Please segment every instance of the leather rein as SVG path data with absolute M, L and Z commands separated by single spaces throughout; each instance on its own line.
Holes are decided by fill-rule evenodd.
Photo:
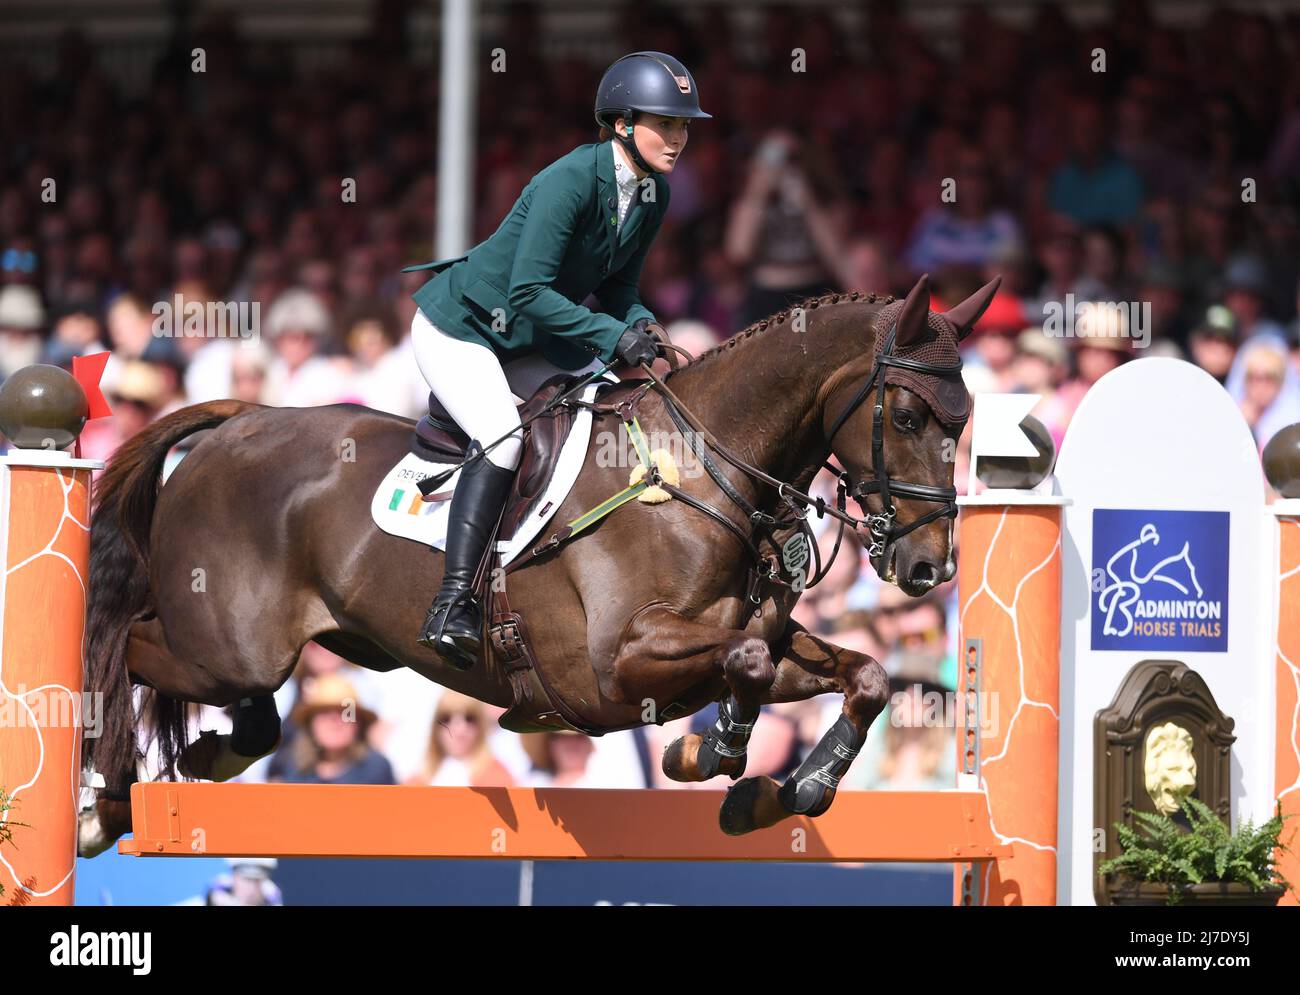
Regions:
M 758 615 L 763 583 L 774 583 L 800 592 L 821 582 L 829 571 L 841 547 L 845 525 L 868 530 L 873 540 L 867 552 L 872 559 L 880 558 L 893 542 L 932 521 L 957 515 L 956 487 L 911 483 L 890 478 L 884 462 L 884 392 L 887 367 L 893 366 L 940 377 L 960 374 L 962 362 L 947 366 L 929 364 L 893 355 L 897 325 L 892 325 L 872 370 L 850 402 L 836 418 L 827 437 L 827 444 L 873 391 L 876 395 L 872 416 L 872 478 L 854 485 L 850 474 L 827 459 L 821 464 L 838 478 L 835 505 L 829 506 L 824 498 L 812 496 L 750 464 L 723 445 L 707 430 L 648 364 L 640 365 L 665 402 L 665 406 L 689 446 L 721 491 L 742 511 L 750 527 L 748 535 L 725 514 L 666 481 L 651 467 L 650 482 L 717 521 L 737 536 L 752 560 L 746 598 Z M 766 513 L 748 501 L 724 475 L 708 449 L 750 477 L 775 488 L 785 511 L 778 515 Z M 813 509 L 819 519 L 829 515 L 839 521 L 835 544 L 825 564 L 807 519 Z M 894 497 L 939 503 L 939 507 L 902 527 L 897 526 Z M 627 423 L 645 388 L 615 406 L 572 400 L 568 401 L 598 412 L 619 414 Z M 776 559 L 761 552 L 759 543 L 765 540 L 781 552 L 780 563 L 795 579 L 793 583 L 782 578 Z M 846 496 L 852 496 L 863 510 L 862 519 L 846 511 Z M 872 513 L 866 501 L 871 494 L 881 495 L 882 511 Z M 774 533 L 794 528 L 796 534 L 780 544 Z M 814 564 L 811 581 L 800 568 L 811 558 Z M 692 432 L 707 444 L 709 449 L 693 444 Z M 660 338 L 666 349 L 690 355 Z M 875 564 L 878 575 L 888 568 L 884 561 Z M 669 352 L 671 366 L 677 369 L 676 357 Z

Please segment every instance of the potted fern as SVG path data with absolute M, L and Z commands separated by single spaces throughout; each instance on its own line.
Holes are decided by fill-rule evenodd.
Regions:
M 1276 814 L 1257 829 L 1248 818 L 1232 834 L 1215 812 L 1202 802 L 1189 796 L 1181 803 L 1189 828 L 1185 829 L 1167 815 L 1135 812 L 1136 827 L 1114 823 L 1123 852 L 1098 866 L 1111 901 L 1114 905 L 1275 905 L 1291 886 L 1274 868 L 1274 850 L 1288 848 L 1278 842 L 1284 820 L 1279 803 Z
M 0 788 L 0 847 L 7 843 L 12 843 L 12 828 L 15 824 L 10 821 L 8 814 L 14 806 L 12 799 L 4 790 Z M 4 896 L 5 890 L 4 885 L 0 882 L 0 896 Z

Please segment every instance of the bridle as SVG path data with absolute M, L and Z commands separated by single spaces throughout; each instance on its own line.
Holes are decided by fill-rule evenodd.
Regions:
M 752 532 L 749 536 L 720 512 L 652 473 L 656 484 L 681 501 L 705 513 L 738 536 L 752 560 L 746 598 L 757 614 L 762 583 L 783 583 L 777 563 L 759 553 L 757 539 L 762 538 L 781 551 L 781 560 L 786 566 L 791 539 L 781 545 L 773 533 L 793 528 L 803 547 L 802 556 L 812 560 L 811 578 L 795 590 L 812 587 L 826 577 L 840 549 L 845 525 L 869 531 L 873 541 L 867 550 L 879 575 L 884 576 L 889 566 L 879 559 L 899 538 L 935 520 L 957 516 L 956 487 L 919 484 L 890 478 L 884 460 L 884 392 L 887 369 L 891 366 L 941 378 L 960 375 L 962 361 L 949 365 L 931 364 L 894 355 L 897 320 L 892 324 L 871 371 L 845 409 L 838 415 L 825 439 L 828 448 L 835 434 L 872 391 L 877 392 L 872 421 L 872 479 L 854 484 L 850 473 L 826 459 L 822 466 L 837 476 L 836 504 L 829 507 L 825 498 L 810 495 L 754 466 L 721 444 L 698 420 L 647 363 L 641 366 L 651 380 L 645 385 L 656 389 L 684 438 L 699 437 L 708 447 L 690 446 L 720 490 L 744 513 Z M 731 484 L 708 453 L 709 449 L 755 480 L 774 486 L 786 514 L 770 515 L 753 506 Z M 825 564 L 807 519 L 810 510 L 820 518 L 829 515 L 840 522 L 836 542 Z M 896 523 L 895 497 L 940 503 L 939 507 L 900 528 Z M 857 501 L 865 517 L 859 518 L 846 511 L 845 502 L 849 494 Z M 868 496 L 879 492 L 883 510 L 873 513 L 867 505 Z M 636 395 L 618 407 L 625 420 L 640 398 Z
M 889 476 L 884 459 L 884 414 L 885 378 L 888 367 L 892 366 L 938 377 L 958 376 L 962 369 L 961 359 L 952 365 L 930 364 L 893 355 L 897 326 L 896 321 L 891 327 L 873 368 L 845 409 L 836 418 L 827 434 L 827 445 L 832 444 L 835 435 L 873 390 L 876 396 L 872 412 L 871 470 L 874 478 L 853 484 L 846 471 L 840 471 L 851 486 L 849 493 L 858 503 L 866 516 L 865 523 L 873 539 L 867 554 L 873 558 L 882 556 L 890 545 L 914 530 L 940 518 L 957 516 L 956 487 L 912 483 L 893 479 Z M 896 523 L 897 510 L 893 503 L 893 497 L 940 503 L 939 507 L 900 528 Z M 881 497 L 882 511 L 872 513 L 866 499 L 877 492 Z

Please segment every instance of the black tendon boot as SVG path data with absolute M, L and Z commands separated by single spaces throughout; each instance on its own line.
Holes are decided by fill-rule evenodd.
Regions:
M 507 497 L 514 471 L 496 466 L 485 456 L 463 468 L 451 499 L 443 580 L 421 630 L 418 642 L 438 653 L 447 664 L 463 671 L 471 669 L 477 661 L 481 645 L 482 616 L 471 590 L 473 579 L 491 533 Z M 482 449 L 475 439 L 466 452 L 470 456 Z

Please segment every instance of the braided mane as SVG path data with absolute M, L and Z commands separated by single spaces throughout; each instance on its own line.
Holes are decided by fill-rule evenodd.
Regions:
M 868 303 L 890 304 L 896 300 L 893 295 L 881 295 L 856 291 L 849 292 L 837 292 L 807 299 L 773 316 L 762 319 L 737 332 L 717 345 L 684 362 L 676 369 L 667 371 L 664 380 L 679 372 L 692 368 L 702 361 L 735 347 L 740 341 L 750 338 L 772 326 L 782 326 L 794 312 L 811 310 L 823 305 L 843 303 L 861 300 Z

